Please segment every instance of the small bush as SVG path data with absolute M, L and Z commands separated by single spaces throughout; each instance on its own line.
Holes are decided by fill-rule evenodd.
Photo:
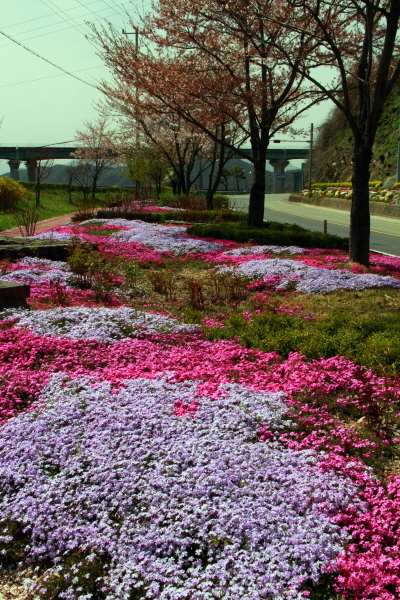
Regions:
M 5 211 L 14 208 L 20 202 L 24 199 L 26 195 L 26 191 L 22 185 L 10 178 L 6 177 L 0 177 L 0 210 Z
M 267 223 L 263 228 L 252 228 L 240 223 L 227 222 L 218 224 L 198 224 L 194 225 L 187 230 L 189 234 L 205 238 L 226 239 L 242 243 L 252 241 L 258 244 L 287 246 L 294 245 L 307 248 L 330 248 L 348 250 L 349 246 L 349 239 L 327 234 L 305 230 L 298 226 L 292 226 L 285 224 L 278 224 L 280 227 Z
M 81 289 L 91 289 L 96 293 L 96 297 L 107 303 L 115 286 L 115 277 L 117 274 L 117 268 L 116 261 L 111 258 L 107 258 L 103 256 L 97 251 L 93 245 L 73 241 L 70 247 L 70 252 L 67 261 L 73 275 L 71 279 L 73 284 L 77 285 Z
M 40 211 L 36 207 L 32 207 L 28 205 L 24 205 L 16 208 L 12 213 L 15 221 L 20 231 L 22 237 L 29 237 L 34 235 L 36 228 L 37 223 L 40 217 Z
M 207 211 L 207 203 L 206 196 L 202 194 L 197 194 L 195 195 L 176 195 L 168 200 L 168 204 L 170 207 L 197 211 L 202 210 Z M 213 200 L 214 210 L 227 210 L 229 206 L 229 197 L 221 194 L 215 194 Z

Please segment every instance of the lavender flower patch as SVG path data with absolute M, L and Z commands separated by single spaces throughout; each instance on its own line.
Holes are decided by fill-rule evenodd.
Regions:
M 213 242 L 208 242 L 183 236 L 186 232 L 186 228 L 178 226 L 167 226 L 147 223 L 137 220 L 132 225 L 132 221 L 128 222 L 130 229 L 119 232 L 111 236 L 120 241 L 127 242 L 138 242 L 162 252 L 170 252 L 175 255 L 182 255 L 191 252 L 198 252 L 205 253 L 221 249 L 223 249 L 223 245 Z
M 79 223 L 80 226 L 91 225 L 95 225 L 100 226 L 108 224 L 116 225 L 114 226 L 118 227 L 131 227 L 133 222 L 126 219 L 120 218 L 116 218 L 110 219 L 102 218 L 101 220 L 97 219 L 90 219 L 83 221 Z
M 77 237 L 76 234 L 70 233 L 72 232 L 54 231 L 46 231 L 30 237 L 37 239 L 41 239 L 56 240 L 67 241 L 73 238 L 73 237 Z
M 305 254 L 307 251 L 303 248 L 295 246 L 288 246 L 288 247 L 272 245 L 260 245 L 256 246 L 247 246 L 231 250 L 223 253 L 222 256 L 237 256 L 253 254 L 258 254 L 269 253 L 280 254 L 285 253 L 293 255 L 296 254 Z
M 167 206 L 159 207 L 155 205 L 148 207 L 149 206 L 144 206 L 139 202 L 133 202 L 122 207 L 122 210 L 127 210 L 131 209 L 137 211 L 147 211 L 151 212 L 151 209 L 155 209 L 167 212 L 173 212 L 186 211 L 182 208 L 176 208 Z M 115 212 L 121 209 L 120 207 L 110 207 L 104 209 L 103 208 L 104 212 Z
M 31 257 L 24 257 L 16 266 L 15 270 L 1 276 L 1 279 L 5 281 L 20 282 L 29 284 L 33 283 L 52 282 L 58 282 L 64 285 L 68 285 L 68 281 L 71 276 L 70 269 L 66 262 L 58 261 L 53 261 L 46 259 L 42 259 Z
M 367 288 L 388 286 L 395 287 L 400 287 L 400 281 L 394 277 L 371 274 L 357 274 L 340 270 L 329 270 L 317 267 L 311 267 L 289 259 L 267 259 L 263 260 L 252 260 L 236 267 L 225 266 L 220 268 L 219 272 L 233 271 L 241 273 L 247 277 L 260 279 L 277 276 L 283 279 L 277 287 L 284 290 L 288 285 L 295 283 L 298 292 L 310 294 L 325 294 L 339 289 L 358 290 Z
M 225 248 L 221 244 L 185 237 L 186 232 L 186 228 L 181 226 L 168 226 L 156 224 L 151 224 L 138 220 L 133 222 L 122 218 L 120 219 L 102 219 L 100 223 L 104 224 L 111 223 L 119 227 L 129 227 L 129 229 L 112 234 L 109 238 L 124 242 L 136 242 L 153 248 L 162 252 L 170 252 L 176 255 L 186 254 L 190 252 L 197 253 L 205 253 Z M 69 240 L 76 235 L 68 231 L 62 232 L 48 231 L 35 236 L 35 238 Z M 91 219 L 79 224 L 83 226 L 89 224 L 99 224 L 99 220 Z
M 47 335 L 76 340 L 95 339 L 104 343 L 113 343 L 117 341 L 157 333 L 169 333 L 192 332 L 198 330 L 197 326 L 191 326 L 160 314 L 155 314 L 137 311 L 127 307 L 114 308 L 98 307 L 62 307 L 43 311 L 25 312 L 21 318 L 21 311 L 16 312 L 14 317 L 8 317 L 17 319 L 16 327 L 23 329 L 28 329 L 39 335 Z
M 333 562 L 345 543 L 347 534 L 331 521 L 330 515 L 352 502 L 356 489 L 345 477 L 319 471 L 317 458 L 309 451 L 292 451 L 275 443 L 261 443 L 256 440 L 263 422 L 273 429 L 281 427 L 286 408 L 282 394 L 257 393 L 235 384 L 226 385 L 226 396 L 215 400 L 202 398 L 195 414 L 175 415 L 174 406 L 193 403 L 197 383 L 138 379 L 125 382 L 125 388 L 115 391 L 108 384 L 79 379 L 71 382 L 58 373 L 43 392 L 44 406 L 9 421 L 0 432 L 0 509 L 22 525 L 30 540 L 26 549 L 31 560 L 49 560 L 57 566 L 47 572 L 59 571 L 64 556 L 78 549 L 93 558 L 98 554 L 108 558 L 109 568 L 100 585 L 107 600 L 129 600 L 132 596 L 154 600 L 262 600 L 299 600 L 305 597 L 300 590 L 303 580 L 318 581 L 323 567 Z M 84 593 L 71 578 L 68 590 L 59 597 L 73 600 Z M 8 543 L 11 537 L 2 536 L 0 541 Z

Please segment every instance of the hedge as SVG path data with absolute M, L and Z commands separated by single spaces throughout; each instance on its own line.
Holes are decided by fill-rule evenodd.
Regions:
M 195 236 L 205 238 L 226 239 L 242 243 L 246 243 L 252 241 L 258 244 L 267 245 L 278 245 L 287 246 L 294 245 L 307 248 L 333 248 L 348 251 L 349 247 L 349 239 L 333 235 L 310 231 L 295 225 L 271 223 L 266 222 L 264 228 L 252 228 L 239 223 L 230 223 L 212 224 L 197 224 L 188 228 L 188 233 Z
M 337 182 L 335 183 L 315 183 L 310 186 L 314 189 L 318 189 L 325 190 L 329 188 L 337 187 L 352 188 L 352 183 L 350 182 Z M 369 188 L 374 187 L 378 190 L 381 186 L 383 181 L 369 181 Z
M 81 186 L 77 185 L 71 185 L 64 183 L 50 183 L 42 182 L 41 185 L 41 190 L 46 191 L 63 190 L 68 191 L 70 186 L 72 191 L 81 191 Z M 110 186 L 101 186 L 96 188 L 96 193 L 110 193 L 130 194 L 134 188 L 130 187 L 128 188 L 124 187 Z M 37 183 L 33 182 L 20 181 L 19 183 L 26 189 L 34 191 Z

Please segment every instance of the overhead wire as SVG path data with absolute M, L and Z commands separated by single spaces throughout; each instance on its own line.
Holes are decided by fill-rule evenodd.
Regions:
M 18 31 L 18 35 L 23 35 L 31 32 L 36 31 L 57 25 L 61 22 L 60 21 L 58 21 L 44 25 L 40 25 L 39 27 L 35 27 L 30 29 L 19 32 Z M 78 16 L 82 18 L 86 17 L 92 14 L 96 15 L 99 18 L 104 18 L 92 11 L 89 12 Z M 106 8 L 102 8 L 100 12 L 103 12 L 107 10 Z M 8 28 L 7 27 L 3 27 L 3 30 Z M 68 28 L 73 26 L 69 25 L 68 24 Z M 43 35 L 47 35 L 46 33 Z
M 58 74 L 56 75 L 42 77 L 29 80 L 21 81 L 8 84 L 0 85 L 0 88 L 9 87 L 16 85 L 18 85 L 44 80 L 46 79 L 60 77 L 66 75 L 64 74 Z M 85 69 L 81 69 L 76 71 L 71 71 L 71 74 L 102 68 L 104 68 L 104 65 L 99 65 L 95 67 L 90 67 Z
M 67 24 L 68 26 L 45 33 L 40 33 L 39 35 L 27 37 L 24 37 L 22 41 L 27 41 L 60 32 L 74 27 L 73 25 Z M 92 14 L 96 15 L 97 19 L 93 20 L 93 22 L 100 20 L 106 20 L 113 15 L 112 14 L 101 16 L 98 14 L 108 9 L 104 8 L 103 9 L 99 9 L 97 13 L 93 11 L 79 16 L 81 19 Z M 57 25 L 57 22 L 37 27 L 24 31 L 17 35 L 23 35 L 35 31 L 56 25 Z M 0 44 L 0 48 L 5 47 L 11 44 L 7 42 L 3 44 Z M 91 2 L 88 4 L 92 4 L 104 1 L 102 0 L 95 0 L 95 2 Z M 79 2 L 79 3 L 83 7 L 87 6 Z M 4 30 L 11 26 L 1 28 Z M 147 3 L 144 6 L 152 4 L 151 3 Z M 29 20 L 24 22 L 31 22 Z M 51 15 L 45 15 L 48 16 L 53 16 Z M 76 0 L 77 2 L 80 0 Z
M 40 59 L 61 71 L 64 74 L 70 76 L 79 81 L 99 91 L 99 87 L 75 75 L 76 73 L 93 69 L 100 68 L 100 66 L 77 70 L 71 72 L 58 65 L 26 46 L 24 44 L 2 30 L 0 30 L 0 34 L 7 38 L 11 42 L 1 45 L 0 48 L 12 43 L 16 44 Z M 82 25 L 75 20 L 75 19 L 66 15 L 67 19 L 60 14 L 62 13 L 66 14 L 67 11 L 73 10 L 73 8 L 62 10 L 51 0 L 46 0 L 57 8 L 57 12 L 49 6 L 45 0 L 39 0 L 55 14 L 60 16 L 69 25 L 61 29 L 36 36 L 26 39 L 33 39 L 36 37 L 40 37 L 70 28 L 75 28 L 79 33 L 83 33 L 78 28 L 70 24 L 71 21 L 80 26 Z M 51 76 L 16 82 L 9 84 L 0 85 L 0 88 L 23 84 L 60 76 L 59 74 Z M 86 8 L 91 4 L 97 3 L 100 1 L 120 17 L 123 13 L 116 13 L 116 10 L 104 0 L 95 0 L 86 5 L 79 0 L 75 0 L 81 7 Z M 100 20 L 105 18 L 99 16 L 98 13 L 89 9 L 91 14 L 95 15 Z M 40 17 L 22 22 L 23 23 L 32 21 L 41 18 L 45 18 L 52 15 L 49 14 L 44 17 Z M 30 30 L 41 29 L 50 25 L 46 25 Z M 115 0 L 111 1 L 119 8 Z M 149 4 L 142 1 L 142 6 Z M 107 9 L 101 9 L 102 12 Z M 51 24 L 56 26 L 56 23 Z
M 66 15 L 65 11 L 59 9 L 59 7 L 51 0 L 40 0 L 41 3 L 54 12 L 56 12 L 47 3 L 47 1 L 51 3 L 52 5 L 56 7 L 57 11 L 57 13 L 64 21 L 68 23 L 72 21 L 77 25 L 72 27 L 78 31 L 78 32 L 84 35 L 85 35 L 85 32 L 80 29 L 80 23 L 79 23 L 73 18 Z M 67 16 L 65 18 L 63 14 Z
M 45 18 L 52 16 L 53 16 L 54 12 L 53 10 L 53 12 L 46 15 L 44 15 L 16 23 L 10 25 L 4 26 L 3 25 L 3 29 L 7 29 L 11 27 L 15 27 L 20 25 Z M 96 4 L 102 1 L 103 0 L 92 0 L 87 6 L 91 4 Z M 65 11 L 63 12 L 68 12 L 73 10 L 77 10 L 77 7 L 72 7 L 68 9 L 63 10 Z
M 99 91 L 98 87 L 84 80 L 63 68 L 37 53 L 20 42 L 19 42 L 4 32 L 0 30 L 0 34 L 6 37 L 18 45 L 37 57 L 63 72 L 68 75 L 89 86 Z

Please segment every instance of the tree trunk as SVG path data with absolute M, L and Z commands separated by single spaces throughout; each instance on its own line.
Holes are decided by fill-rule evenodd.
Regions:
M 39 180 L 36 184 L 35 195 L 35 207 L 38 208 L 39 208 L 40 202 L 41 192 L 40 183 Z
M 183 164 L 179 164 L 179 171 L 178 175 L 179 179 L 178 180 L 178 193 L 181 194 L 185 194 L 187 193 L 186 182 L 186 178 L 185 169 Z
M 219 186 L 222 177 L 222 173 L 226 160 L 223 159 L 224 155 L 222 153 L 222 157 L 218 162 L 217 172 L 213 183 L 212 181 L 214 166 L 210 173 L 209 180 L 209 188 L 206 195 L 207 209 L 211 210 L 214 209 L 214 196 Z
M 254 172 L 253 175 L 253 182 L 251 187 L 250 196 L 248 218 L 248 225 L 256 227 L 262 227 L 264 219 L 265 184 L 265 172 L 266 158 L 265 156 L 253 163 Z
M 353 186 L 353 192 L 350 219 L 350 260 L 368 267 L 369 263 L 370 214 L 369 209 L 369 180 L 370 174 L 369 169 L 372 153 L 371 148 L 365 148 L 362 143 L 354 141 L 353 170 L 352 182 Z
M 95 196 L 97 188 L 97 184 L 100 174 L 99 172 L 99 174 L 95 175 L 93 179 L 92 188 L 92 198 L 95 198 Z

